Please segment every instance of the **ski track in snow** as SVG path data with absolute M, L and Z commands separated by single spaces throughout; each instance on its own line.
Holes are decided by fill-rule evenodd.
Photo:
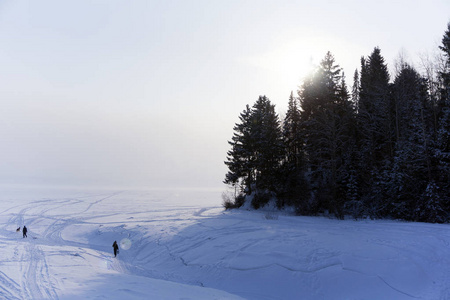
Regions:
M 52 280 L 50 276 L 46 259 L 44 252 L 39 247 L 32 244 L 26 246 L 25 257 L 22 258 L 22 261 L 26 261 L 28 265 L 22 279 L 22 287 L 26 294 L 28 299 L 58 299 L 58 297 L 52 283 Z
M 46 257 L 46 252 L 41 249 L 41 245 L 77 245 L 88 246 L 80 243 L 68 242 L 61 237 L 62 231 L 71 225 L 80 222 L 72 219 L 67 219 L 73 212 L 68 210 L 66 215 L 49 214 L 53 211 L 57 211 L 61 208 L 68 208 L 72 205 L 87 202 L 88 206 L 77 214 L 82 215 L 87 212 L 95 205 L 100 203 L 105 200 L 115 196 L 120 193 L 113 193 L 92 202 L 90 200 L 91 196 L 85 201 L 77 199 L 62 199 L 64 200 L 53 199 L 33 201 L 17 213 L 12 213 L 8 221 L 1 230 L 4 236 L 9 235 L 9 230 L 10 224 L 21 226 L 27 225 L 29 229 L 28 233 L 28 238 L 22 238 L 22 233 L 17 233 L 22 240 L 19 239 L 20 246 L 16 247 L 14 254 L 16 260 L 13 260 L 19 265 L 22 275 L 19 283 L 3 272 L 0 272 L 0 298 L 9 299 L 59 299 L 57 291 L 54 286 L 54 278 L 50 275 Z M 39 236 L 34 233 L 30 229 L 40 223 L 51 221 L 43 233 Z M 16 206 L 3 212 L 3 214 L 21 206 Z M 99 254 L 98 259 L 105 259 L 106 255 Z M 124 271 L 120 264 L 116 264 L 118 270 Z M 20 251 L 21 257 L 16 257 Z
M 9 246 L 9 257 L 0 260 L 0 299 L 60 299 L 67 279 L 59 277 L 54 268 L 98 268 L 97 264 L 120 274 L 127 274 L 222 290 L 250 299 L 378 299 L 382 298 L 409 299 L 450 299 L 450 236 L 447 225 L 439 225 L 382 221 L 339 221 L 322 218 L 294 217 L 281 214 L 274 219 L 268 219 L 263 212 L 232 211 L 227 213 L 217 206 L 155 205 L 138 202 L 134 207 L 116 204 L 141 197 L 132 194 L 114 192 L 92 194 L 80 197 L 48 198 L 8 207 L 0 213 L 4 223 L 0 230 L 0 250 Z M 127 237 L 132 241 L 132 249 L 122 250 L 117 259 L 112 256 L 112 241 Z M 23 239 L 20 233 L 14 232 L 16 225 L 29 227 L 28 239 Z M 61 266 L 48 264 L 53 256 L 67 258 L 67 263 Z M 21 277 L 11 276 L 2 266 L 19 268 Z M 364 285 L 355 291 L 354 281 Z
M 0 298 L 5 299 L 21 299 L 20 294 L 21 296 L 21 289 L 19 285 L 5 273 L 0 271 Z

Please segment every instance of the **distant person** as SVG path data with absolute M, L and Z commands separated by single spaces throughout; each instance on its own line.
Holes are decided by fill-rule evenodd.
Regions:
M 27 237 L 27 231 L 28 231 L 26 226 L 23 226 L 23 231 L 22 229 L 23 234 L 23 238 Z
M 115 240 L 112 246 L 114 250 L 114 255 L 116 258 L 117 253 L 119 253 L 119 249 L 118 245 L 116 241 Z

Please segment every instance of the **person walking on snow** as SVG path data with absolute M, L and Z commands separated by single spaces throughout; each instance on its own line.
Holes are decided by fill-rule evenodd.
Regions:
M 25 226 L 23 226 L 23 231 L 22 229 L 23 234 L 23 238 L 27 237 L 27 227 Z
M 114 255 L 116 258 L 117 253 L 119 252 L 118 245 L 116 241 L 115 240 L 112 246 L 114 250 Z

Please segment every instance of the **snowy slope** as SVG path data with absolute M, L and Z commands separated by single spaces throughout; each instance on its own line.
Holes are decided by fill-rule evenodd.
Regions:
M 226 212 L 220 207 L 220 192 L 203 190 L 173 190 L 127 191 L 21 188 L 1 188 L 0 205 L 0 298 L 11 299 L 345 299 L 450 299 L 450 226 L 386 221 L 338 221 L 325 218 L 297 217 L 272 212 L 239 210 Z M 112 256 L 112 242 L 118 240 L 121 249 L 117 259 Z M 24 239 L 15 229 L 25 224 L 29 230 L 28 238 Z

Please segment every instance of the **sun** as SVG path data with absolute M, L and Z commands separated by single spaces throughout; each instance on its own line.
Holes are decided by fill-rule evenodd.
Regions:
M 322 53 L 317 48 L 317 43 L 306 39 L 301 40 L 292 40 L 282 43 L 274 45 L 273 47 L 261 53 L 258 53 L 248 58 L 247 61 L 254 66 L 261 68 L 271 73 L 274 81 L 281 87 L 286 87 L 287 91 L 296 90 L 303 80 L 315 67 L 318 53 Z
M 350 42 L 323 32 L 317 32 L 313 30 L 302 29 L 290 31 L 280 34 L 280 37 L 275 40 L 262 49 L 258 49 L 256 53 L 247 57 L 245 62 L 261 70 L 262 77 L 270 79 L 263 82 L 265 91 L 277 101 L 283 105 L 283 101 L 288 98 L 289 93 L 298 91 L 305 77 L 316 69 L 329 50 L 335 56 L 337 64 L 341 67 L 342 71 L 346 70 L 351 73 L 344 73 L 348 77 L 358 65 L 359 61 L 359 57 L 350 55 L 350 53 L 356 52 L 364 53 L 364 49 Z
M 296 42 L 288 43 L 277 48 L 272 57 L 268 60 L 272 66 L 272 70 L 276 73 L 280 74 L 281 78 L 283 78 L 289 86 L 299 86 L 305 77 L 313 71 L 316 65 L 316 54 L 312 48 L 307 44 L 298 41 Z

